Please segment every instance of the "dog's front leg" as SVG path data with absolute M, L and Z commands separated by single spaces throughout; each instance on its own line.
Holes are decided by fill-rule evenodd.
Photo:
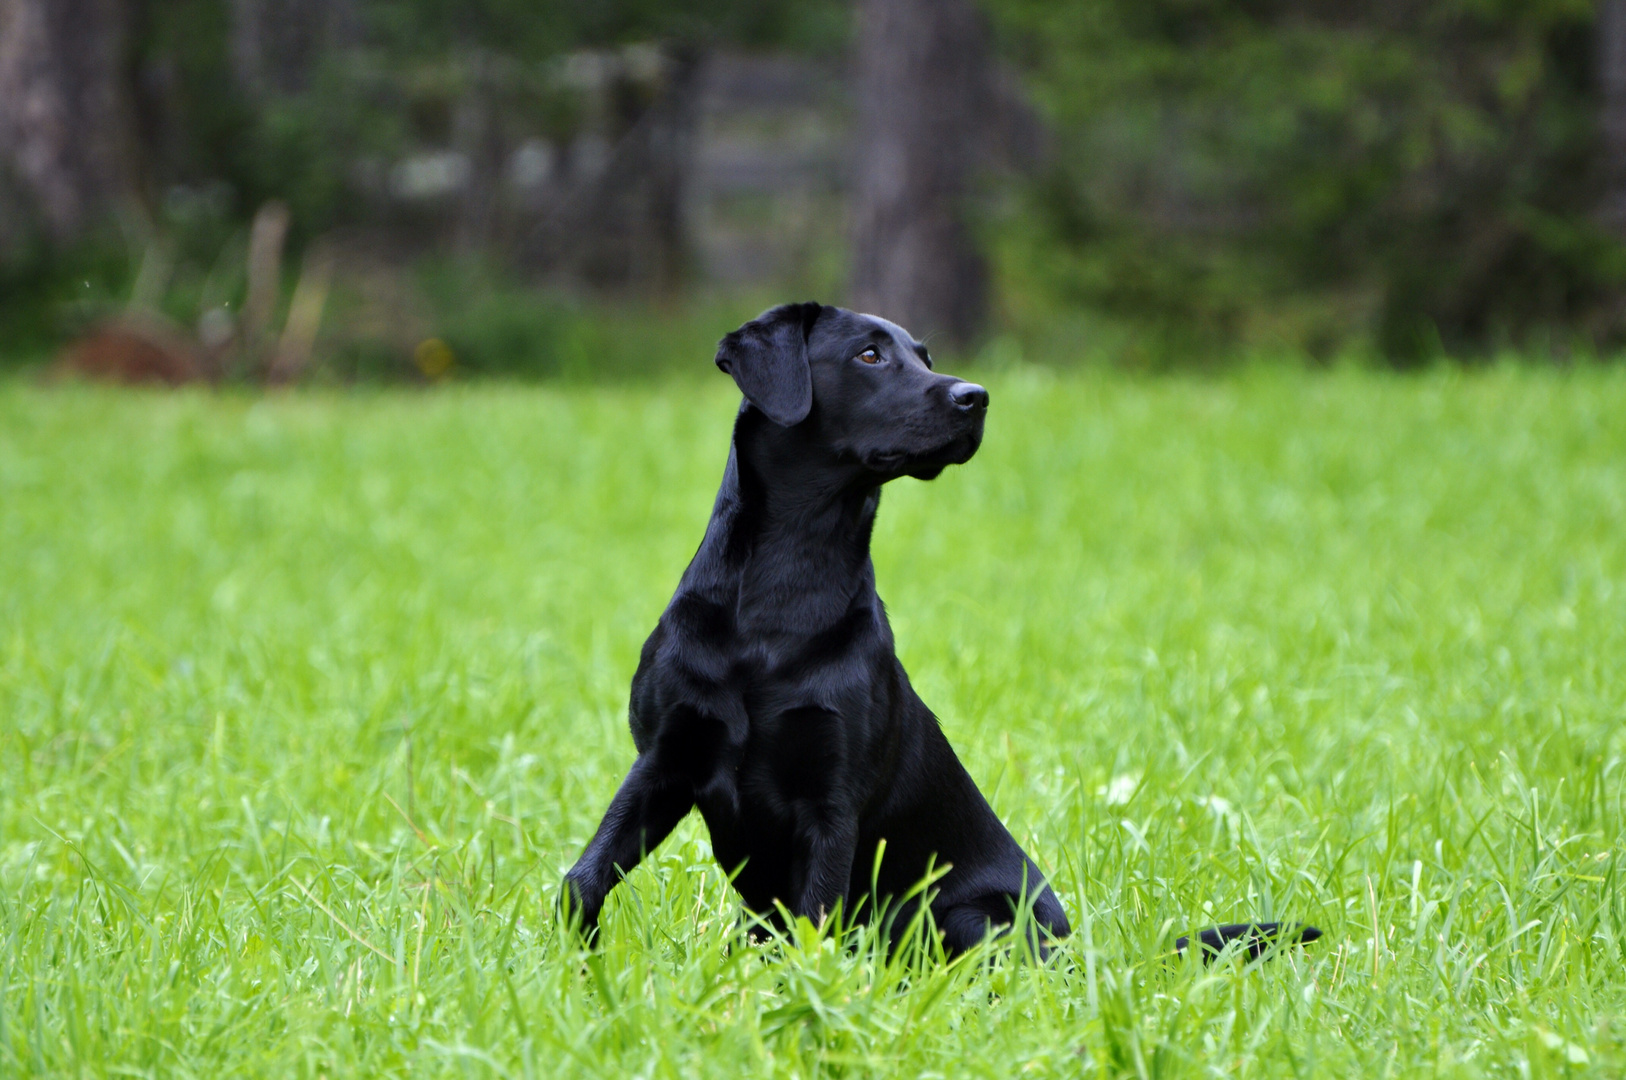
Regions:
M 653 752 L 640 755 L 614 797 L 602 821 L 580 859 L 566 875 L 561 903 L 567 917 L 592 940 L 596 935 L 598 917 L 605 898 L 621 877 L 632 870 L 650 850 L 659 845 L 694 805 L 693 787 L 687 779 L 657 766 Z
M 858 838 L 857 820 L 853 817 L 842 815 L 826 817 L 803 828 L 804 864 L 800 869 L 801 887 L 791 906 L 793 915 L 804 916 L 821 925 L 847 895 Z

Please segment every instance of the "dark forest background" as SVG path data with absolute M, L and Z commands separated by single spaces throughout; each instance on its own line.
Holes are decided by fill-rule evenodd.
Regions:
M 443 376 L 449 373 L 632 374 L 705 355 L 718 330 L 776 299 L 814 296 L 888 314 L 949 349 L 1152 368 L 1210 364 L 1266 353 L 1322 362 L 1349 356 L 1395 366 L 1519 353 L 1545 360 L 1614 353 L 1626 334 L 1626 0 L 1097 0 L 1081 4 L 1036 0 L 605 0 L 0 0 L 0 356 L 14 364 L 51 359 L 122 377 L 279 379 Z

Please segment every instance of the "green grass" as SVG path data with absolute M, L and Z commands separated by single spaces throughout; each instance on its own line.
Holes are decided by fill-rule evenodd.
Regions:
M 134 393 L 0 384 L 0 1075 L 303 1076 L 1621 1076 L 1626 1063 L 1626 369 L 1386 376 L 1247 372 L 1223 381 L 1063 377 L 1019 369 L 990 377 L 994 405 L 983 453 L 931 485 L 902 481 L 885 497 L 874 552 L 905 664 L 994 806 L 1056 883 L 1077 932 L 1047 969 L 1003 957 L 927 966 L 814 935 L 756 947 L 737 936 L 737 906 L 693 818 L 612 897 L 598 955 L 581 954 L 547 918 L 557 887 L 633 756 L 623 711 L 637 651 L 698 540 L 721 467 L 735 399 L 725 380 L 660 388 L 469 388 L 266 396 Z M 1193 926 L 1255 917 L 1308 919 L 1329 935 L 1315 948 L 1263 965 L 1168 963 L 1170 937 Z

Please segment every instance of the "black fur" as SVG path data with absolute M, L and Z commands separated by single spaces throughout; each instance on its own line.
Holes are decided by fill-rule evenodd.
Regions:
M 583 855 L 566 877 L 571 915 L 592 933 L 607 892 L 696 805 L 707 821 L 716 855 L 751 910 L 773 919 L 776 901 L 817 922 L 841 905 L 849 917 L 866 919 L 885 908 L 897 929 L 908 923 L 913 905 L 897 902 L 933 868 L 948 868 L 936 885 L 930 908 L 948 952 L 965 950 L 1011 922 L 1020 896 L 1027 894 L 1040 936 L 1064 937 L 1068 919 L 1042 876 L 989 807 L 898 662 L 868 551 L 881 485 L 904 475 L 927 479 L 973 456 L 981 441 L 988 395 L 981 387 L 932 371 L 925 347 L 888 321 L 812 303 L 776 307 L 722 339 L 716 360 L 745 393 L 719 495 L 702 543 L 643 650 L 631 693 L 630 726 L 639 755 Z

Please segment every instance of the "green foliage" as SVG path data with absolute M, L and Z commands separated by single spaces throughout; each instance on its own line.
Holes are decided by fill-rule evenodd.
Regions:
M 393 159 L 421 142 L 446 139 L 456 96 L 482 72 L 503 67 L 508 90 L 524 92 L 523 110 L 547 130 L 570 112 L 565 96 L 546 85 L 545 65 L 571 49 L 655 40 L 832 51 L 845 42 L 845 6 L 832 0 L 778 0 L 766 4 L 731 0 L 687 0 L 679 4 L 628 0 L 597 4 L 487 0 L 456 4 L 437 0 L 357 0 L 354 19 L 315 52 L 303 87 L 254 96 L 233 67 L 231 5 L 224 0 L 178 0 L 141 5 L 133 47 L 145 164 L 156 205 L 172 191 L 224 189 L 231 218 L 242 222 L 268 198 L 282 199 L 292 208 L 296 242 L 342 225 L 366 224 L 374 213 L 356 179 L 359 166 Z
M 133 271 L 117 240 L 101 234 L 69 249 L 33 246 L 13 260 L 0 260 L 0 372 L 13 366 L 45 360 L 64 337 L 77 332 L 126 297 Z
M 410 208 L 392 207 L 380 196 L 390 165 L 414 150 L 451 143 L 457 108 L 475 84 L 513 143 L 535 136 L 566 142 L 582 125 L 583 102 L 554 78 L 552 64 L 568 50 L 650 41 L 837 52 L 846 44 L 847 7 L 837 0 L 685 0 L 679 4 L 628 0 L 599 4 L 489 0 L 457 5 L 437 0 L 356 0 L 353 18 L 315 51 L 300 87 L 255 93 L 233 64 L 232 4 L 225 0 L 144 0 L 131 8 L 131 112 L 136 116 L 141 178 L 149 211 L 66 250 L 35 243 L 6 253 L 0 264 L 0 366 L 47 359 L 65 340 L 124 306 L 142 259 L 159 248 L 173 269 L 159 306 L 185 329 L 194 326 L 203 309 L 241 302 L 248 222 L 272 198 L 289 204 L 292 226 L 285 268 L 295 276 L 303 249 L 314 239 L 335 237 L 364 251 L 383 246 L 393 256 L 434 248 Z M 483 292 L 432 271 L 433 331 L 453 336 L 466 372 L 629 374 L 659 369 L 669 354 L 655 318 L 642 314 L 631 333 L 591 326 L 604 308 L 589 312 L 493 273 L 482 276 Z M 346 330 L 321 357 L 326 375 L 342 378 L 398 376 L 409 371 L 411 346 L 362 330 Z M 697 338 L 680 328 L 675 339 L 691 345 Z
M 252 99 L 233 69 L 229 6 L 216 0 L 184 0 L 147 6 L 135 45 L 138 69 L 145 75 L 141 105 L 162 128 L 143 140 L 160 223 L 191 241 L 186 221 L 177 221 L 167 201 L 201 197 L 217 199 L 233 221 L 244 221 L 267 199 L 280 198 L 293 207 L 296 237 L 314 235 L 356 216 L 360 206 L 348 181 L 358 154 L 400 145 L 402 132 L 399 117 L 379 100 L 381 80 L 374 64 L 358 63 L 355 57 L 319 56 L 313 63 L 309 87 L 297 93 Z
M 1601 191 L 1591 3 L 1574 0 L 1513 4 L 1379 0 L 1355 5 L 1307 0 L 1164 0 L 1069 4 L 995 0 L 1011 49 L 1057 128 L 1053 161 L 1026 201 L 1031 220 L 1005 241 L 1004 259 L 1021 287 L 1040 287 L 1065 300 L 1152 324 L 1169 338 L 1170 351 L 1214 340 L 1278 339 L 1325 352 L 1342 336 L 1369 334 L 1396 360 L 1527 339 L 1543 331 L 1608 342 L 1622 333 L 1615 301 L 1626 278 L 1626 252 L 1594 221 Z
M 427 263 L 421 275 L 423 291 L 433 316 L 432 332 L 452 348 L 455 377 L 563 378 L 573 381 L 620 381 L 629 379 L 704 376 L 714 372 L 711 362 L 722 327 L 729 327 L 772 305 L 773 299 L 697 295 L 664 303 L 638 300 L 584 301 L 519 283 L 498 268 L 460 261 Z
M 907 666 L 993 805 L 1056 881 L 1077 932 L 1050 968 L 976 957 L 951 967 L 889 963 L 862 938 L 851 951 L 804 926 L 795 940 L 753 947 L 737 933 L 737 909 L 693 819 L 612 897 L 596 957 L 560 939 L 548 917 L 561 873 L 580 849 L 633 755 L 623 712 L 638 648 L 694 547 L 720 474 L 736 395 L 723 375 L 692 387 L 170 395 L 0 384 L 0 1073 L 9 1075 L 523 1076 L 1618 1076 L 1626 1067 L 1626 787 L 1626 550 L 1626 378 L 1620 370 L 1437 372 L 1411 378 L 1256 371 L 1228 381 L 1063 377 L 1021 367 L 987 376 L 994 403 L 984 450 L 937 481 L 889 489 L 875 538 L 877 571 Z M 1173 934 L 1224 919 L 1307 918 L 1329 931 L 1319 946 L 1263 966 L 1171 964 Z

